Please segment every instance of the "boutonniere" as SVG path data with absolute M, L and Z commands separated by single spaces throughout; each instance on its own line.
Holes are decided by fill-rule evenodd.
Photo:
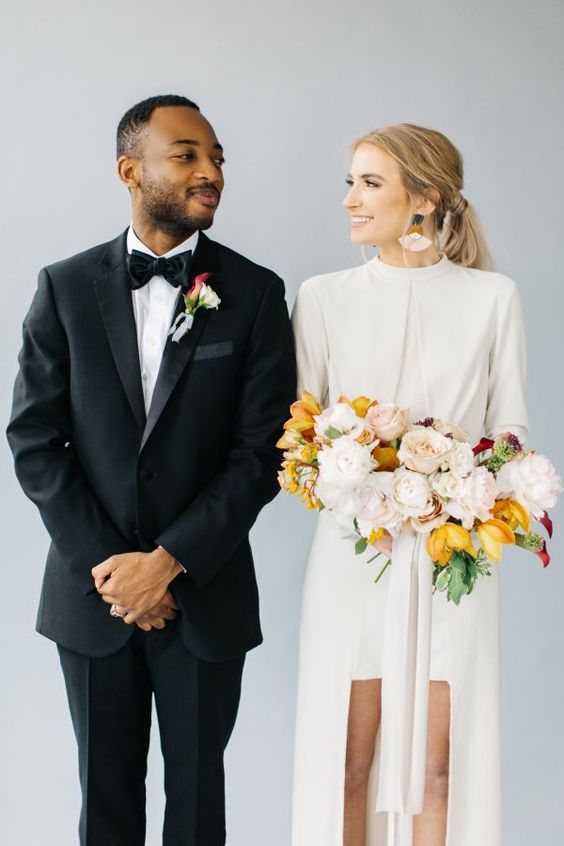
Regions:
M 183 294 L 185 306 L 185 311 L 178 315 L 167 335 L 172 336 L 172 342 L 179 342 L 188 332 L 192 327 L 196 313 L 200 308 L 209 309 L 217 309 L 221 301 L 215 291 L 206 282 L 213 274 L 208 272 L 200 274 L 194 278 L 192 288 Z

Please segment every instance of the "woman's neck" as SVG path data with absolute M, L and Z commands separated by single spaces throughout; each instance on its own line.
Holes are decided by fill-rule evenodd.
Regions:
M 392 266 L 403 267 L 411 267 L 415 268 L 428 266 L 437 263 L 441 257 L 434 244 L 427 249 L 420 252 L 415 252 L 403 249 L 399 243 L 389 243 L 391 244 L 380 245 L 380 260 L 384 263 Z

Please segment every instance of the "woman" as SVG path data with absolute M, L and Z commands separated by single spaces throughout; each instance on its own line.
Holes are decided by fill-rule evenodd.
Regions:
M 498 574 L 479 580 L 473 593 L 455 607 L 442 592 L 431 595 L 431 564 L 422 545 L 393 546 L 391 568 L 375 583 L 381 564 L 355 555 L 350 541 L 327 513 L 321 513 L 308 562 L 303 595 L 295 774 L 293 846 L 500 846 Z M 361 394 L 410 409 L 412 420 L 433 416 L 454 420 L 469 433 L 471 442 L 509 430 L 524 438 L 528 430 L 524 399 L 525 353 L 520 300 L 512 279 L 488 270 L 489 257 L 473 210 L 462 195 L 463 167 L 459 152 L 443 134 L 406 123 L 369 133 L 355 143 L 346 199 L 354 244 L 379 246 L 379 256 L 359 267 L 309 279 L 301 286 L 293 316 L 301 391 L 310 390 L 324 405 Z

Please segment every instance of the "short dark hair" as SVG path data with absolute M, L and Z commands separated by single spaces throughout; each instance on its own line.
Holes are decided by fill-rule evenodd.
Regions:
M 187 98 L 182 96 L 169 94 L 154 96 L 137 103 L 126 112 L 118 124 L 116 144 L 117 150 L 117 158 L 123 155 L 137 157 L 139 153 L 139 145 L 142 134 L 154 111 L 160 107 L 172 106 L 187 107 L 200 111 L 199 106 Z

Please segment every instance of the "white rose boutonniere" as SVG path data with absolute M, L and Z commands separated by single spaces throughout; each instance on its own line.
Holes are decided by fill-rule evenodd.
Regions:
M 221 302 L 220 298 L 212 288 L 206 283 L 212 275 L 211 273 L 202 273 L 194 278 L 192 288 L 183 294 L 185 306 L 185 311 L 178 315 L 167 335 L 172 336 L 172 342 L 179 342 L 191 329 L 194 321 L 195 315 L 199 308 L 210 309 L 217 309 Z

